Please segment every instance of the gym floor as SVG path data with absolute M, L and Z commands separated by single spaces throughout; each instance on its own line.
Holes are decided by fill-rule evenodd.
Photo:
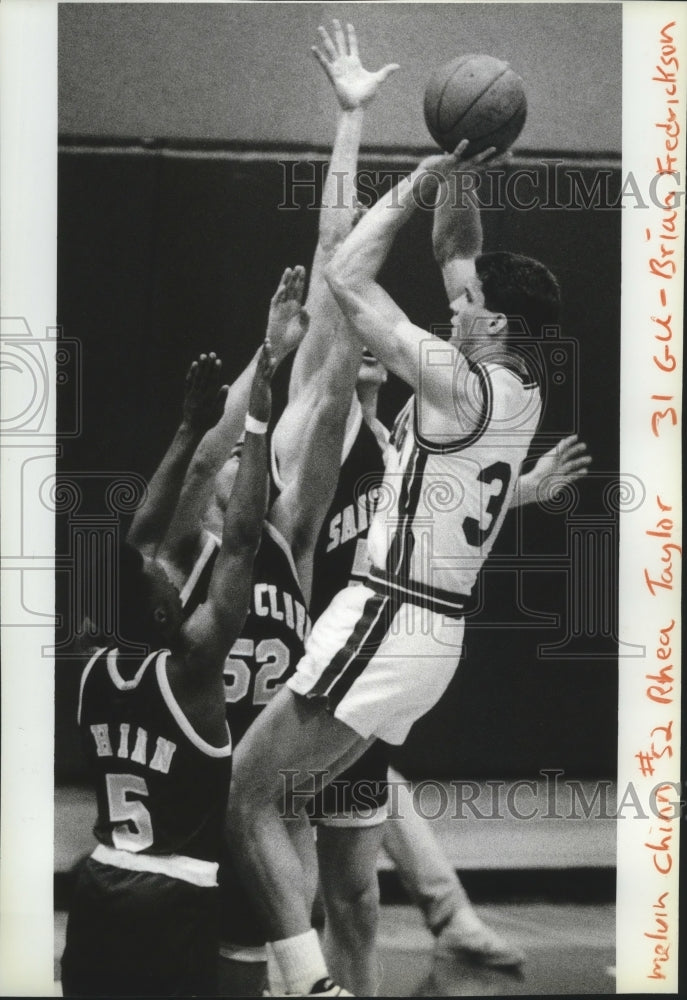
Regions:
M 480 916 L 486 923 L 525 952 L 527 960 L 519 972 L 481 968 L 462 959 L 435 955 L 433 938 L 425 927 L 419 910 L 407 903 L 387 857 L 380 858 L 382 905 L 378 953 L 384 971 L 379 996 L 495 996 L 615 993 L 615 906 L 614 901 L 615 823 L 601 818 L 564 822 L 543 817 L 525 825 L 511 820 L 456 821 L 446 817 L 435 823 L 435 831 L 445 852 L 454 861 Z M 93 796 L 83 788 L 56 789 L 56 830 L 55 857 L 57 906 L 66 896 L 63 888 L 75 862 L 92 848 Z M 59 961 L 64 945 L 66 912 L 62 908 L 55 912 L 55 981 L 59 996 Z
M 519 972 L 483 969 L 455 958 L 433 955 L 433 937 L 425 930 L 419 912 L 410 905 L 394 904 L 382 906 L 379 945 L 379 954 L 384 974 L 378 995 L 390 997 L 493 996 L 567 994 L 615 994 L 614 962 L 615 946 L 614 904 L 554 904 L 521 902 L 517 903 L 480 905 L 476 908 L 484 921 L 526 951 L 526 962 Z M 67 913 L 61 911 L 55 914 L 55 955 L 62 955 Z M 59 979 L 59 962 L 56 958 L 55 967 L 56 984 Z

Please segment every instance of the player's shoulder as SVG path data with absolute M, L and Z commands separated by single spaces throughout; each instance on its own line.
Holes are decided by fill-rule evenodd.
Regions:
M 524 392 L 538 389 L 540 385 L 541 375 L 532 359 L 520 354 L 504 352 L 497 360 L 490 360 L 484 363 L 482 367 L 492 384 L 496 384 L 505 391 L 516 392 Z

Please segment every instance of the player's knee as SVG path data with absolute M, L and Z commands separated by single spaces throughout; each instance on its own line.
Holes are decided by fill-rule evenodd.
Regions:
M 379 910 L 379 888 L 375 872 L 374 878 L 363 884 L 339 884 L 334 891 L 327 893 L 325 904 L 327 918 L 341 928 L 345 928 L 351 936 L 368 936 L 374 932 L 377 926 Z

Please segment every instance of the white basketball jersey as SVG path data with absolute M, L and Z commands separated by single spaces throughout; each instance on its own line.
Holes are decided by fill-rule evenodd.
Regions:
M 370 580 L 401 599 L 416 601 L 446 614 L 460 615 L 505 518 L 523 462 L 541 416 L 541 397 L 538 385 L 523 380 L 523 373 L 497 364 L 481 364 L 473 367 L 482 387 L 482 411 L 475 430 L 461 440 L 438 444 L 424 439 L 419 432 L 415 396 L 411 397 L 396 422 L 388 462 L 376 515 L 370 528 L 368 542 L 372 565 Z

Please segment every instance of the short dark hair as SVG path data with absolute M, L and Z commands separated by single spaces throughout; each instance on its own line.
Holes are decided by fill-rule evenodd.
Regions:
M 560 287 L 554 275 L 539 261 L 525 256 L 504 251 L 481 254 L 475 260 L 476 273 L 481 283 L 486 306 L 491 312 L 504 314 L 508 318 L 509 332 L 513 334 L 521 333 L 531 336 L 539 336 L 544 326 L 557 324 L 559 318 L 560 306 Z
M 105 604 L 108 595 L 106 591 L 100 594 L 98 619 L 92 623 L 94 631 L 89 638 L 94 646 L 112 646 L 121 640 L 136 644 L 144 644 L 153 648 L 161 646 L 160 637 L 154 615 L 154 596 L 152 584 L 146 573 L 144 559 L 140 552 L 130 544 L 123 543 L 118 550 L 116 567 L 112 566 L 109 572 L 110 586 L 109 592 L 110 600 Z M 97 579 L 101 576 L 98 567 L 93 566 L 92 571 Z

